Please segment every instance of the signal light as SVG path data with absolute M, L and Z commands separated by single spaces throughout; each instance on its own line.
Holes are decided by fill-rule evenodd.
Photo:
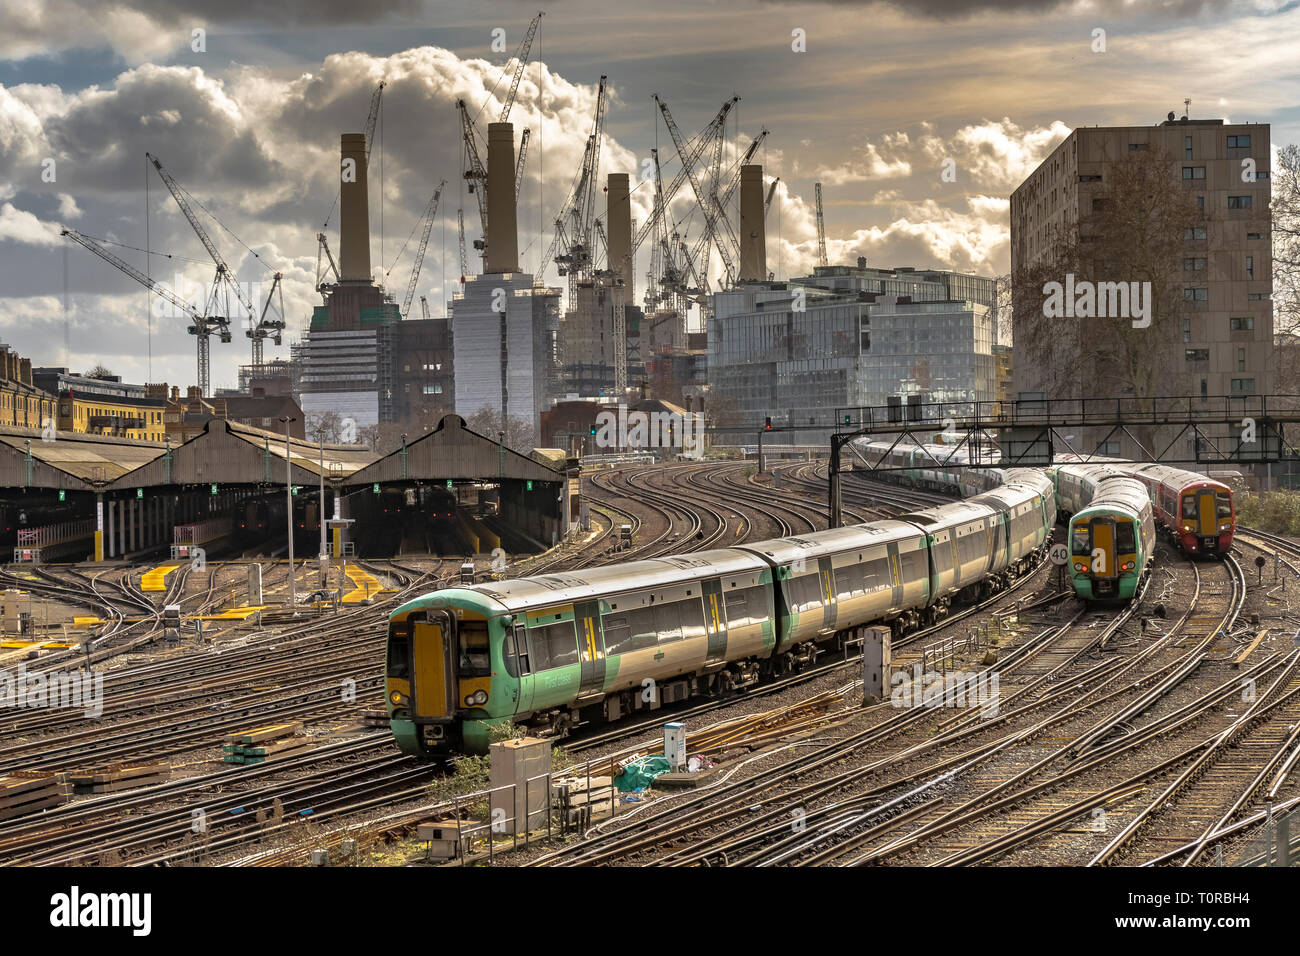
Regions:
M 772 421 L 771 416 L 766 416 L 764 426 L 765 430 L 770 431 L 772 428 Z
M 589 433 L 591 436 L 595 436 L 597 433 L 597 429 L 594 423 L 590 426 Z
M 848 426 L 851 422 L 851 416 L 848 414 L 844 414 L 844 424 Z

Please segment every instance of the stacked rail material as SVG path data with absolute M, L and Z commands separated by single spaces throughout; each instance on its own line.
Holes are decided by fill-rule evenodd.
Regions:
M 61 805 L 69 799 L 67 774 L 37 771 L 17 771 L 0 778 L 0 820 L 5 820 Z
M 166 760 L 139 764 L 117 764 L 69 773 L 69 779 L 76 794 L 90 794 L 109 793 L 166 782 L 170 779 L 171 767 Z
M 386 730 L 390 729 L 390 720 L 385 709 L 378 708 L 366 710 L 362 716 L 363 725 L 367 727 Z
M 302 729 L 301 721 L 263 727 L 226 736 L 223 747 L 223 758 L 226 763 L 255 764 L 299 754 L 312 746 L 310 739 L 301 735 Z

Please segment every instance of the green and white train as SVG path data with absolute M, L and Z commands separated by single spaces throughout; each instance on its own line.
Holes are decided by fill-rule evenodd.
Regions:
M 1010 468 L 1001 485 L 972 498 L 876 522 L 730 548 L 436 591 L 404 603 L 390 615 L 386 667 L 386 704 L 396 741 L 408 753 L 485 752 L 491 726 L 511 722 L 554 733 L 703 695 L 739 691 L 811 663 L 867 626 L 887 626 L 896 636 L 943 619 L 954 603 L 979 599 L 1003 587 L 1034 564 L 1044 551 L 1057 515 L 1053 485 L 1044 472 Z

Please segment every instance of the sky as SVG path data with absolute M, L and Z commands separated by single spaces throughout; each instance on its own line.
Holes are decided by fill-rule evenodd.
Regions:
M 152 153 L 195 201 L 213 240 L 259 309 L 280 271 L 287 332 L 284 347 L 266 346 L 266 358 L 284 357 L 322 299 L 315 291 L 319 231 L 338 249 L 337 181 L 339 135 L 363 130 L 372 91 L 386 82 L 369 174 L 374 275 L 402 302 L 410 276 L 421 217 L 439 180 L 447 180 L 416 289 L 437 316 L 459 283 L 456 210 L 465 210 L 468 240 L 479 237 L 476 198 L 465 193 L 456 100 L 465 98 L 481 129 L 495 119 L 510 83 L 502 72 L 538 9 L 545 11 L 510 118 L 532 132 L 519 207 L 521 267 L 535 271 L 583 154 L 602 74 L 611 88 L 599 171 L 632 174 L 634 218 L 647 222 L 653 198 L 645 179 L 651 147 L 671 157 L 672 142 L 651 97 L 658 93 L 687 137 L 709 122 L 726 98 L 741 96 L 726 127 L 732 159 L 764 128 L 769 132 L 756 158 L 779 184 L 768 218 L 768 267 L 780 278 L 809 273 L 818 255 L 812 188 L 821 181 L 830 263 L 936 267 L 996 276 L 1009 270 L 1009 193 L 1078 125 L 1154 125 L 1189 99 L 1192 117 L 1272 124 L 1273 147 L 1300 141 L 1300 0 L 989 0 L 774 2 L 519 0 L 279 0 L 146 0 L 132 4 L 78 0 L 0 0 L 0 340 L 39 365 L 106 366 L 130 382 L 195 383 L 195 344 L 184 318 L 130 278 L 60 235 L 65 227 L 109 242 L 112 253 L 184 295 L 201 294 L 214 274 L 210 258 L 144 154 Z M 239 327 L 231 344 L 212 344 L 212 386 L 231 388 L 251 352 Z M 701 231 L 686 188 L 670 210 L 689 237 Z M 644 246 L 636 263 L 640 288 L 650 260 Z

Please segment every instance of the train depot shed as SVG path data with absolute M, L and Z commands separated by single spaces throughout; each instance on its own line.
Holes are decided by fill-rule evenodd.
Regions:
M 14 427 L 0 428 L 0 550 L 20 561 L 120 559 L 176 550 L 178 544 L 237 557 L 247 545 L 277 541 L 286 550 L 286 485 L 292 485 L 294 542 L 299 554 L 317 553 L 323 484 L 326 517 L 342 517 L 329 548 L 332 552 L 368 555 L 489 553 L 500 545 L 513 552 L 539 551 L 566 531 L 567 475 L 467 429 L 462 418 L 451 414 L 433 431 L 382 454 L 360 445 L 323 445 L 290 437 L 281 434 L 219 419 L 209 421 L 203 431 L 180 445 Z

